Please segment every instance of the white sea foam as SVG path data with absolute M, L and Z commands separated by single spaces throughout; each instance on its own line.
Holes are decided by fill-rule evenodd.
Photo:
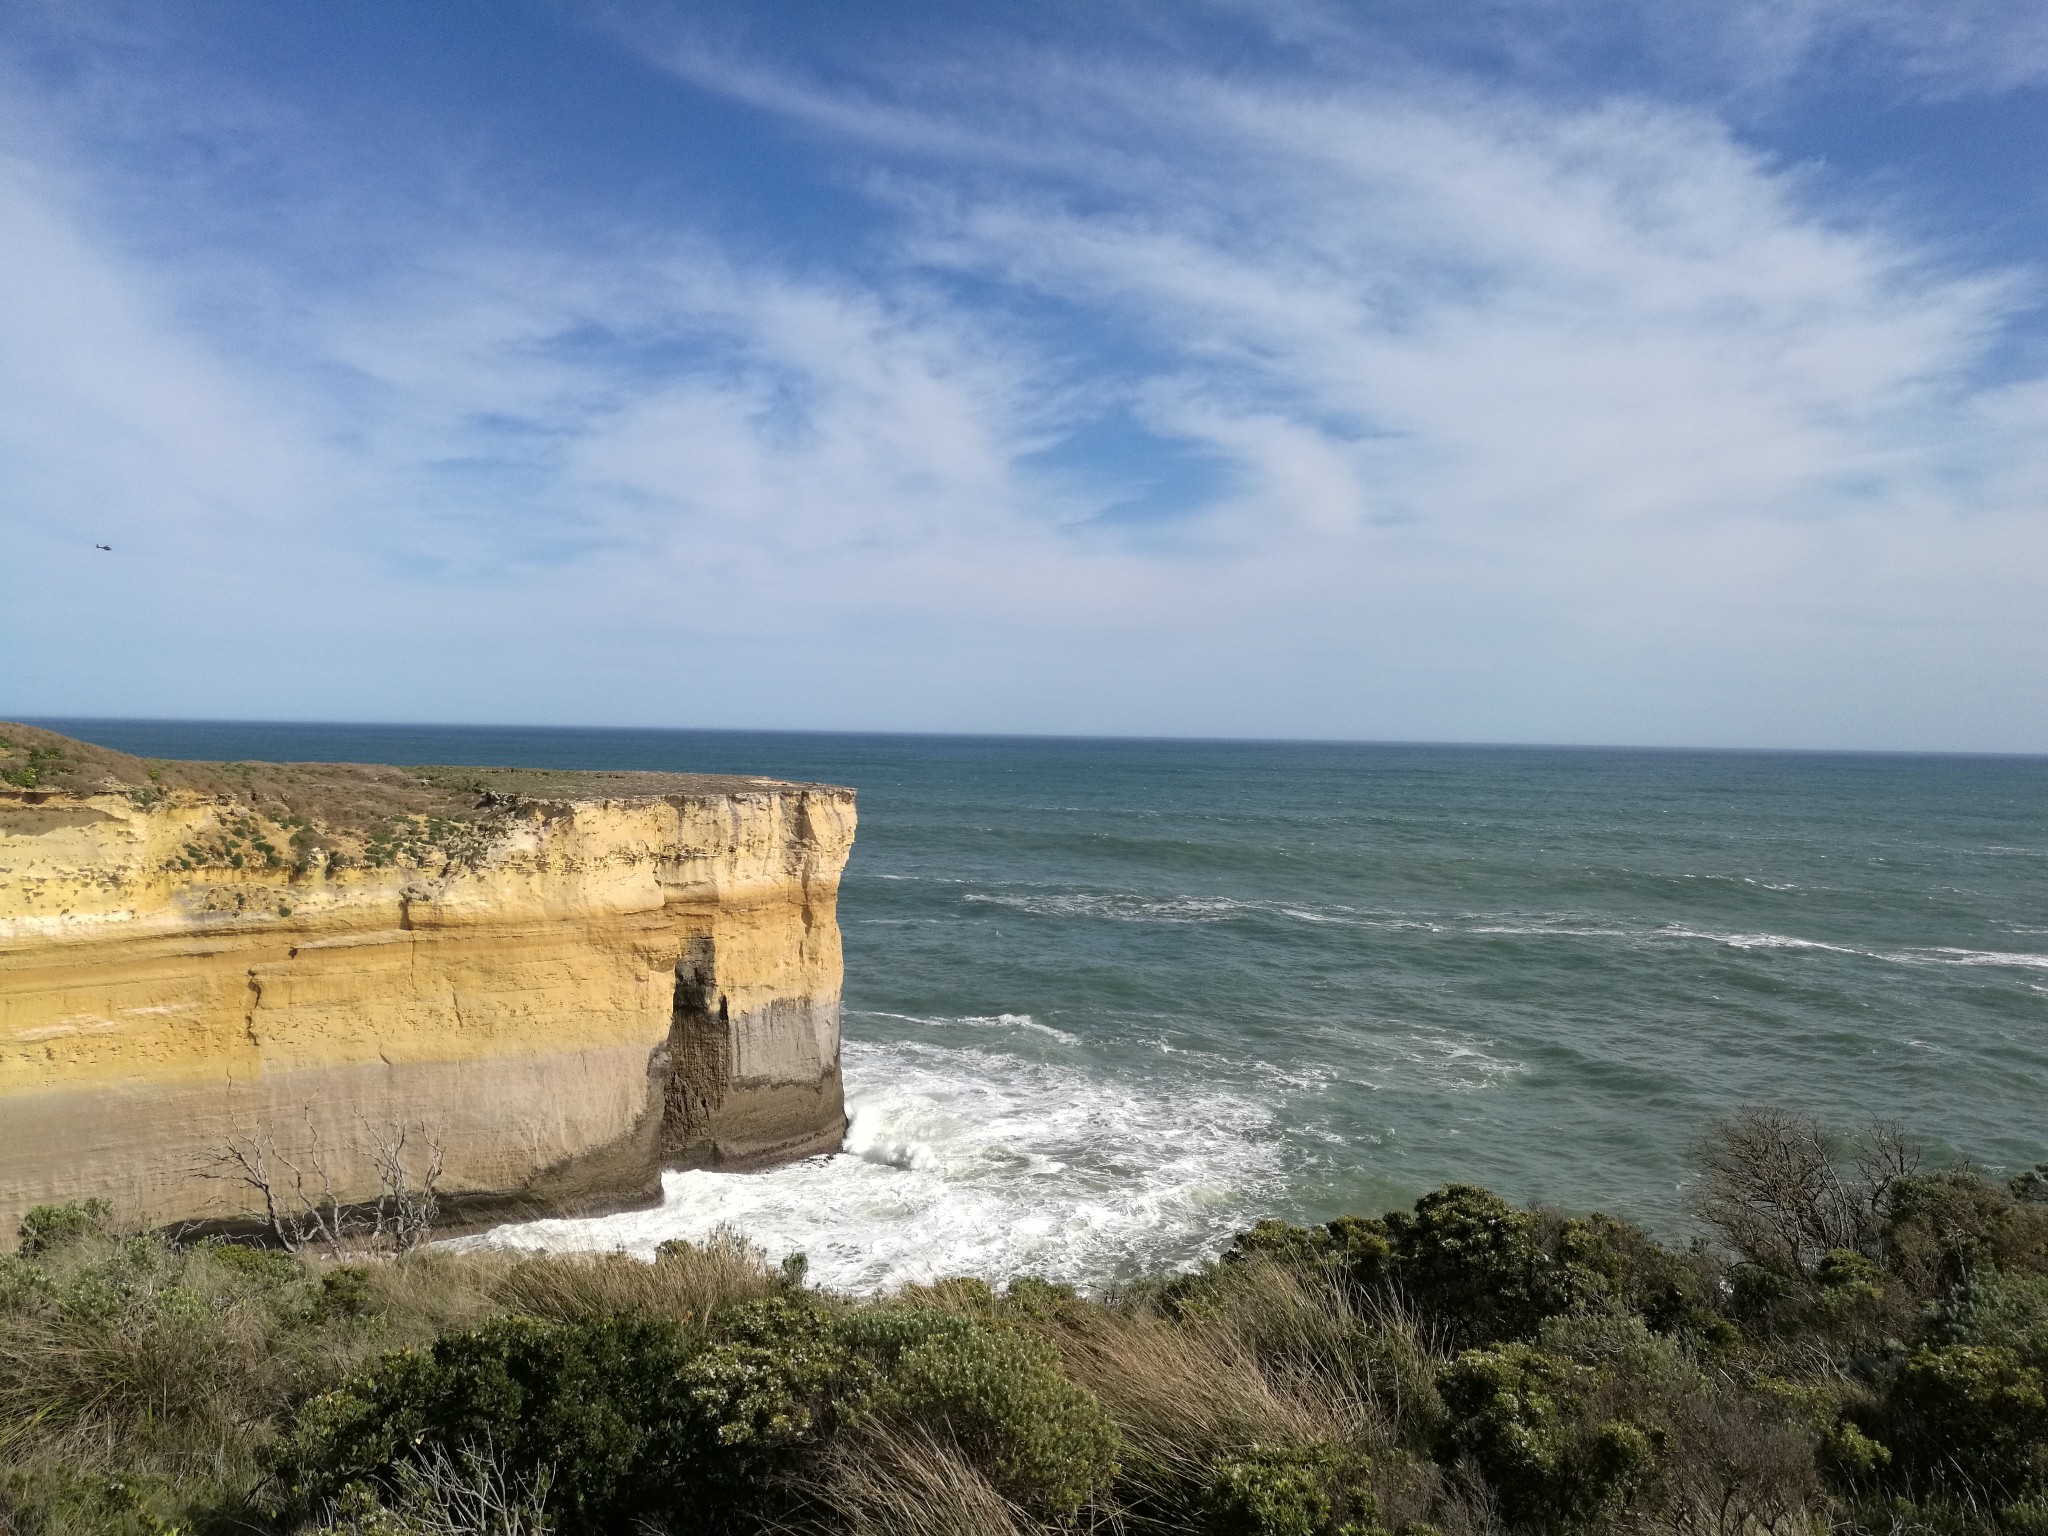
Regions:
M 1765 931 L 1719 932 L 1673 923 L 1647 929 L 1610 925 L 1567 916 L 1518 918 L 1466 912 L 1463 931 L 1474 936 L 1505 936 L 1679 940 L 1707 942 L 1738 951 L 1823 952 L 1896 964 L 1984 967 L 2048 968 L 2048 955 L 1938 946 L 1874 949 Z M 1340 923 L 1373 929 L 1444 932 L 1444 924 L 1419 917 L 1364 915 L 1348 908 L 1322 909 L 1224 897 L 1147 898 L 1125 893 L 970 893 L 962 901 L 999 906 L 1042 916 L 1094 918 L 1136 923 L 1213 923 L 1248 915 L 1276 916 L 1315 923 Z M 1728 879 L 1775 889 L 1794 889 L 1746 877 L 1703 876 L 1687 878 Z M 2016 933 L 2034 931 L 2008 924 Z
M 1076 1043 L 1077 1037 L 1071 1033 L 1038 1021 L 1028 1014 L 1002 1013 L 993 1015 L 923 1016 L 876 1010 L 850 1011 L 848 1017 L 868 1017 L 937 1028 L 1020 1030 L 1038 1033 L 1068 1044 Z
M 1948 946 L 1921 946 L 1878 950 L 1770 933 L 1721 933 L 1697 930 L 1674 924 L 1656 930 L 1656 936 L 1707 941 L 1738 950 L 1812 951 L 1846 955 L 1900 965 L 2048 969 L 2048 954 L 2007 951 L 1987 951 Z
M 2022 952 L 1982 951 L 1942 946 L 1902 950 L 1884 954 L 1884 958 L 1907 964 L 1927 964 L 1972 967 L 2013 967 L 2029 969 L 2048 969 L 2048 954 Z
M 1037 916 L 1090 918 L 1131 923 L 1214 923 L 1246 916 L 1276 917 L 1316 924 L 1435 928 L 1434 924 L 1404 920 L 1389 924 L 1362 919 L 1354 909 L 1343 906 L 1309 907 L 1304 904 L 1214 896 L 1149 897 L 1119 892 L 971 892 L 962 897 L 963 902 L 1003 907 Z
M 1752 933 L 1720 933 L 1696 930 L 1673 924 L 1656 931 L 1661 935 L 1678 938 L 1703 940 L 1738 950 L 1764 950 L 1811 951 L 1875 958 L 1872 952 L 1854 947 L 1766 932 Z
M 1355 1059 L 1360 1078 L 1368 1087 L 1411 1086 L 1420 1083 L 1448 1092 L 1470 1092 L 1492 1087 L 1527 1072 L 1527 1064 L 1495 1056 L 1480 1043 L 1467 1037 L 1437 1031 L 1414 1030 L 1363 1039 Z
M 1560 924 L 1536 923 L 1527 925 L 1504 924 L 1474 926 L 1466 931 L 1476 935 L 1588 937 L 1634 937 L 1633 930 L 1604 926 L 1572 926 Z
M 1321 912 L 1290 905 L 1278 905 L 1273 909 L 1282 915 L 1302 921 L 1314 923 L 1341 923 L 1351 921 L 1348 916 L 1330 912 Z
M 1122 922 L 1195 923 L 1224 921 L 1244 913 L 1261 911 L 1264 904 L 1224 897 L 1149 898 L 1125 893 L 969 893 L 962 898 L 965 902 L 1003 907 L 1039 916 L 1096 918 Z
M 1178 1083 L 1109 1081 L 1075 1068 L 964 1048 L 846 1042 L 851 1122 L 843 1153 L 760 1173 L 685 1172 L 666 1175 L 661 1207 L 600 1218 L 543 1221 L 499 1228 L 462 1244 L 564 1250 L 623 1250 L 646 1258 L 667 1238 L 700 1239 L 729 1223 L 774 1255 L 802 1250 L 817 1284 L 865 1292 L 955 1273 L 997 1280 L 1029 1272 L 1086 1284 L 1194 1258 L 1269 1211 L 1284 1191 L 1282 1153 L 1269 1108 L 1245 1095 Z

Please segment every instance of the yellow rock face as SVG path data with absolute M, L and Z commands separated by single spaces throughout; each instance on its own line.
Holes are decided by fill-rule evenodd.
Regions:
M 274 770 L 281 789 L 189 786 L 193 773 L 127 773 L 117 765 L 97 785 L 16 770 L 0 792 L 0 1235 L 33 1204 L 99 1197 L 155 1225 L 248 1218 L 261 1203 L 228 1154 L 261 1155 L 275 1183 L 363 1202 L 381 1191 L 375 1151 L 404 1137 L 408 1163 L 438 1147 L 445 1214 L 458 1222 L 613 1207 L 654 1198 L 663 1166 L 757 1165 L 836 1149 L 844 1130 L 837 1042 L 841 964 L 835 895 L 856 824 L 851 791 L 820 786 L 643 775 L 492 775 L 434 781 L 428 811 L 381 803 L 336 817 L 332 783 L 370 770 Z

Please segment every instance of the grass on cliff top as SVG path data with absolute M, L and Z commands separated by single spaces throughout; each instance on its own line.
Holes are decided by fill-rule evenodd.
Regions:
M 1908 1143 L 1885 1130 L 1851 1142 L 1793 1114 L 1762 1110 L 1736 1117 L 1700 1148 L 1698 1211 L 1713 1239 L 1674 1249 L 1624 1221 L 1513 1208 L 1481 1189 L 1453 1184 L 1398 1212 L 1307 1228 L 1264 1222 L 1213 1264 L 1090 1299 L 1042 1281 L 946 1281 L 861 1300 L 805 1288 L 799 1259 L 775 1269 L 737 1237 L 665 1247 L 658 1259 L 416 1251 L 394 1261 L 305 1258 L 119 1231 L 104 1208 L 42 1209 L 23 1227 L 19 1256 L 0 1260 L 0 1530 L 14 1536 L 325 1532 L 333 1536 L 655 1536 L 664 1532 L 1003 1536 L 1078 1531 L 1197 1536 L 1815 1536 L 2044 1536 L 2048 1531 L 2048 1170 L 2002 1183 L 1967 1165 L 1923 1169 Z
M 779 786 L 780 781 L 725 776 L 624 771 L 313 763 L 213 762 L 138 758 L 25 724 L 0 722 L 0 790 L 85 794 L 120 791 L 146 807 L 173 790 L 190 791 L 234 802 L 278 826 L 371 838 L 416 835 L 424 828 L 486 822 L 501 817 L 509 800 L 558 800 L 722 793 Z

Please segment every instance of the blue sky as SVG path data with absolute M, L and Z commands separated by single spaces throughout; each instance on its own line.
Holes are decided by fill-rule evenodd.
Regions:
M 20 1 L 0 21 L 0 713 L 145 715 L 2048 751 L 2048 10 L 2032 0 L 1474 0 L 1179 0 L 639 5 Z

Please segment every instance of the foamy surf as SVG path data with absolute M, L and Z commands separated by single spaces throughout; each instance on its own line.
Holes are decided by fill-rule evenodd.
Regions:
M 880 1019 L 938 1029 L 987 1029 L 1027 1031 L 1055 1039 L 1065 1044 L 1075 1044 L 1077 1037 L 1068 1032 L 1043 1023 L 1028 1014 L 1002 1013 L 991 1015 L 957 1015 L 935 1016 L 916 1015 L 879 1010 L 867 1010 L 859 1013 L 849 1012 L 849 1017 L 862 1017 Z
M 735 1227 L 773 1256 L 803 1251 L 815 1284 L 866 1293 L 949 1275 L 974 1275 L 996 1283 L 1026 1273 L 1086 1285 L 1191 1262 L 1271 1210 L 1286 1185 L 1271 1111 L 1245 1095 L 1178 1084 L 1107 1080 L 1071 1066 L 1027 1061 L 972 1049 L 846 1042 L 850 1125 L 842 1153 L 760 1173 L 683 1172 L 665 1175 L 660 1207 L 599 1218 L 551 1220 L 508 1226 L 460 1242 L 466 1245 L 563 1251 L 623 1251 L 647 1259 L 669 1238 L 701 1240 L 720 1227 Z

